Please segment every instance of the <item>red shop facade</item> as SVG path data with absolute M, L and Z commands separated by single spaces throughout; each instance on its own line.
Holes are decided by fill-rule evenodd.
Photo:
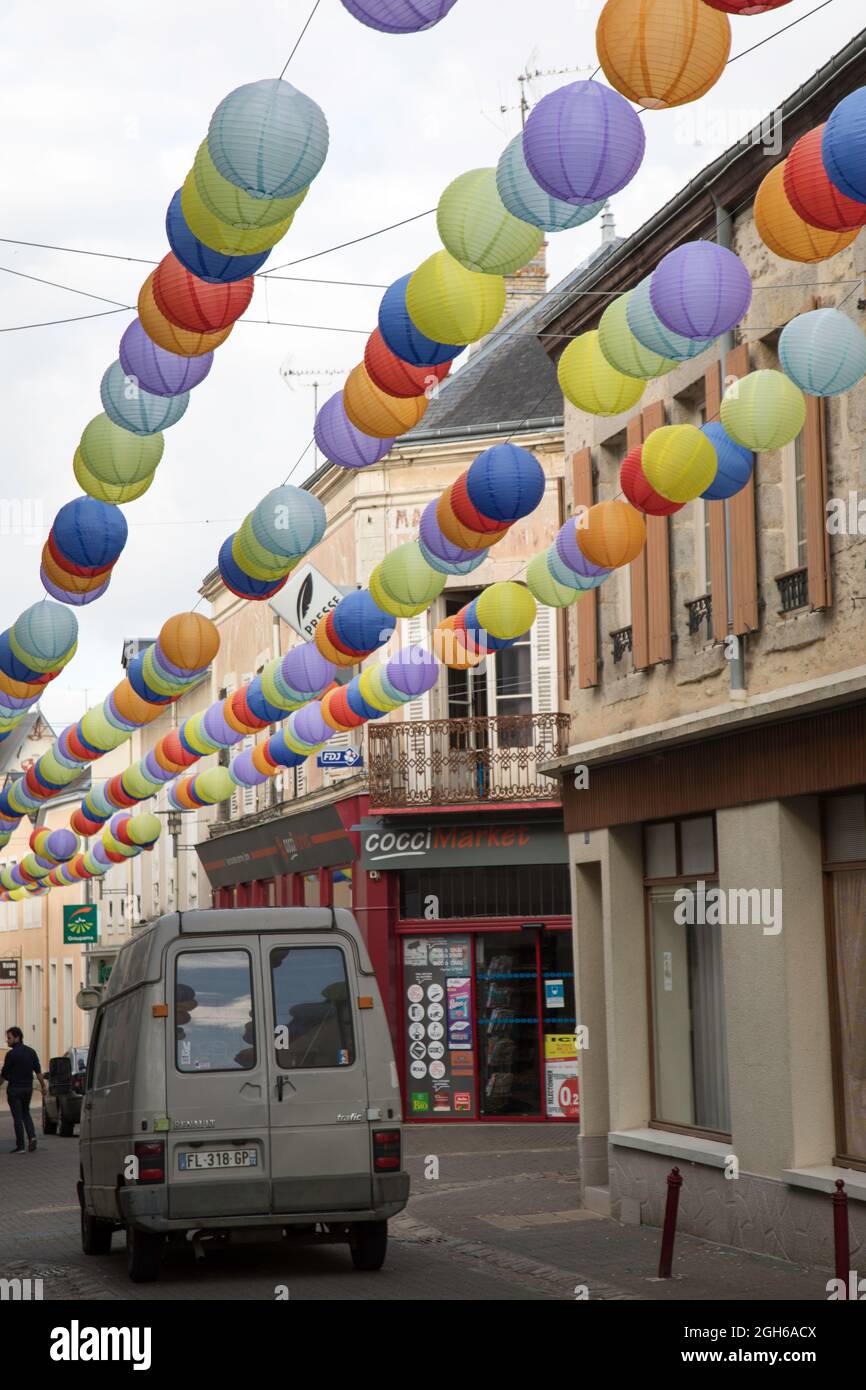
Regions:
M 567 843 L 561 819 L 551 820 L 551 810 L 452 810 L 443 814 L 371 816 L 366 795 L 357 794 L 214 836 L 197 849 L 212 886 L 214 907 L 341 906 L 353 910 L 365 937 L 391 1027 L 407 1122 L 573 1122 L 579 1118 L 574 981 Z

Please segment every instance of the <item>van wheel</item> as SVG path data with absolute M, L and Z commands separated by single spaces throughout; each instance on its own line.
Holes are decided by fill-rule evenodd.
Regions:
M 54 1135 L 57 1131 L 57 1122 L 48 1118 L 47 1111 L 43 1105 L 42 1116 L 42 1131 L 44 1135 Z
M 350 1248 L 353 1265 L 356 1269 L 364 1271 L 376 1271 L 381 1269 L 386 1258 L 388 1238 L 387 1220 L 374 1222 L 356 1223 L 350 1229 Z
M 68 1120 L 61 1115 L 59 1127 L 61 1137 L 74 1137 L 75 1122 Z
M 109 1254 L 111 1250 L 111 1241 L 113 1226 L 110 1222 L 101 1221 L 81 1207 L 81 1239 L 83 1252 L 87 1255 L 101 1256 Z
M 126 1233 L 127 1266 L 128 1276 L 132 1282 L 152 1282 L 158 1279 L 164 1240 L 162 1236 L 136 1230 L 128 1226 Z

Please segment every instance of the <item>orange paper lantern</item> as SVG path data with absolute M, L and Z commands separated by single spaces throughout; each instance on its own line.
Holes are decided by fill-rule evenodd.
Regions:
M 760 185 L 755 199 L 754 210 L 755 226 L 762 241 L 775 255 L 783 259 L 804 263 L 817 263 L 830 258 L 850 245 L 858 235 L 859 228 L 842 231 L 822 230 L 809 224 L 794 209 L 788 199 L 785 189 L 785 161 L 773 168 Z
M 607 0 L 598 22 L 596 38 L 599 61 L 610 84 L 630 100 L 647 109 L 663 109 L 695 101 L 713 87 L 725 69 L 731 46 L 731 26 L 727 16 L 696 0 Z
M 352 425 L 366 435 L 378 439 L 395 438 L 404 434 L 418 424 L 430 404 L 426 395 L 404 398 L 399 398 L 389 395 L 374 384 L 362 362 L 351 372 L 344 387 L 343 400 L 345 412 Z
M 502 539 L 508 533 L 509 526 L 493 531 L 478 532 L 463 524 L 456 515 L 451 501 L 451 490 L 449 486 L 442 494 L 436 506 L 436 520 L 445 538 L 453 544 L 464 550 L 480 550 L 490 547 Z
M 576 528 L 578 548 L 591 563 L 608 569 L 619 568 L 632 562 L 642 551 L 646 542 L 646 526 L 642 515 L 627 503 L 618 501 L 606 501 L 594 505 L 588 509 L 585 526 Z

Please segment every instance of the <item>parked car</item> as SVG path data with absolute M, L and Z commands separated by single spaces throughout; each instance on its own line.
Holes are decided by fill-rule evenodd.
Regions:
M 87 1046 L 70 1048 L 63 1056 L 49 1059 L 48 1092 L 43 1100 L 42 1119 L 43 1134 L 52 1135 L 59 1131 L 62 1137 L 73 1137 L 75 1124 L 80 1123 L 85 1087 L 87 1060 L 89 1050 Z
M 410 1176 L 403 1170 L 400 1092 L 390 1033 L 369 955 L 357 923 L 346 909 L 197 910 L 165 916 L 139 932 L 120 952 L 105 990 L 82 989 L 80 1007 L 95 1009 L 81 1128 L 79 1196 L 84 1253 L 108 1254 L 114 1230 L 125 1230 L 129 1276 L 135 1283 L 157 1279 L 166 1237 L 227 1241 L 262 1238 L 348 1244 L 356 1269 L 379 1270 L 386 1256 L 388 1219 L 406 1206 Z

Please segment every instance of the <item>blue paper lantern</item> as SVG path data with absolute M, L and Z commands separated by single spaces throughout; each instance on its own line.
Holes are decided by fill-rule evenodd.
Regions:
M 244 573 L 235 562 L 232 553 L 232 534 L 223 543 L 219 551 L 218 565 L 223 581 L 232 592 L 246 598 L 255 599 L 265 599 L 277 592 L 285 582 L 285 577 L 275 582 L 257 580 Z
M 691 339 L 672 331 L 663 324 L 656 314 L 652 306 L 650 289 L 652 276 L 648 276 L 630 293 L 626 314 L 628 326 L 635 337 L 645 348 L 668 359 L 684 361 L 699 355 L 713 344 L 715 338 Z
M 86 568 L 100 569 L 115 562 L 125 546 L 128 534 L 127 522 L 120 507 L 83 495 L 62 506 L 53 521 L 52 532 L 57 546 L 64 557 L 72 564 Z
M 720 422 L 709 422 L 702 427 L 702 432 L 709 440 L 715 450 L 718 461 L 718 469 L 709 487 L 700 495 L 706 500 L 723 500 L 733 496 L 746 486 L 752 475 L 755 457 L 750 450 L 732 440 Z
M 549 233 L 565 231 L 583 225 L 598 215 L 606 204 L 604 199 L 582 205 L 575 205 L 550 196 L 534 179 L 525 160 L 522 134 L 515 137 L 506 148 L 497 166 L 497 186 L 502 202 L 512 215 Z
M 779 345 L 779 359 L 784 372 L 803 391 L 813 396 L 828 397 L 839 395 L 851 390 L 866 376 L 866 336 L 845 314 L 836 309 L 824 308 L 801 314 L 788 323 L 781 334 Z
M 866 203 L 866 87 L 861 87 L 842 99 L 831 114 L 825 128 L 822 143 L 822 158 L 827 175 L 836 188 L 846 196 L 862 203 Z
M 45 600 L 25 609 L 13 624 L 10 635 L 22 653 L 22 659 L 31 660 L 34 668 L 42 672 L 52 671 L 66 658 L 78 639 L 78 622 L 68 607 Z
M 169 206 L 166 218 L 166 233 L 172 252 L 189 272 L 210 283 L 228 283 L 245 278 L 256 273 L 268 259 L 270 248 L 260 253 L 237 256 L 226 255 L 209 247 L 194 235 L 186 222 L 182 209 L 182 190 L 177 190 Z
M 368 590 L 360 590 L 346 596 L 333 611 L 333 627 L 338 639 L 356 653 L 370 652 L 384 645 L 390 638 L 396 628 L 396 619 L 379 608 Z
M 326 530 L 327 520 L 325 509 L 319 499 L 309 492 L 291 485 L 284 485 L 269 492 L 250 513 L 252 529 L 256 539 L 265 550 L 274 554 L 293 558 L 304 555 L 321 540 Z
M 494 445 L 478 456 L 468 470 L 466 488 L 470 501 L 483 516 L 500 523 L 512 523 L 530 514 L 540 504 L 545 488 L 545 474 L 537 459 L 529 451 L 511 443 Z
M 589 204 L 608 198 L 628 184 L 639 168 L 644 155 L 646 139 L 643 123 L 626 99 L 617 91 L 600 83 L 590 80 L 571 83 L 545 96 L 529 115 L 523 134 L 523 146 L 527 167 L 535 180 L 550 196 L 572 204 Z
M 328 152 L 329 136 L 327 121 L 320 107 L 309 97 L 282 79 L 276 78 L 246 84 L 232 91 L 215 109 L 208 132 L 208 148 L 215 166 L 225 179 L 254 197 L 270 199 L 291 197 L 307 188 L 321 170 Z
M 453 360 L 466 349 L 462 346 L 435 342 L 422 333 L 413 323 L 406 304 L 406 293 L 413 274 L 409 273 L 397 281 L 387 290 L 381 302 L 378 322 L 379 328 L 386 345 L 397 357 L 413 366 L 437 366 Z
M 153 394 L 143 389 L 134 378 L 127 375 L 119 361 L 115 361 L 104 373 L 100 388 L 100 393 L 104 411 L 115 424 L 132 433 L 139 435 L 151 435 L 171 427 L 183 417 L 189 404 L 189 392 L 168 396 Z

